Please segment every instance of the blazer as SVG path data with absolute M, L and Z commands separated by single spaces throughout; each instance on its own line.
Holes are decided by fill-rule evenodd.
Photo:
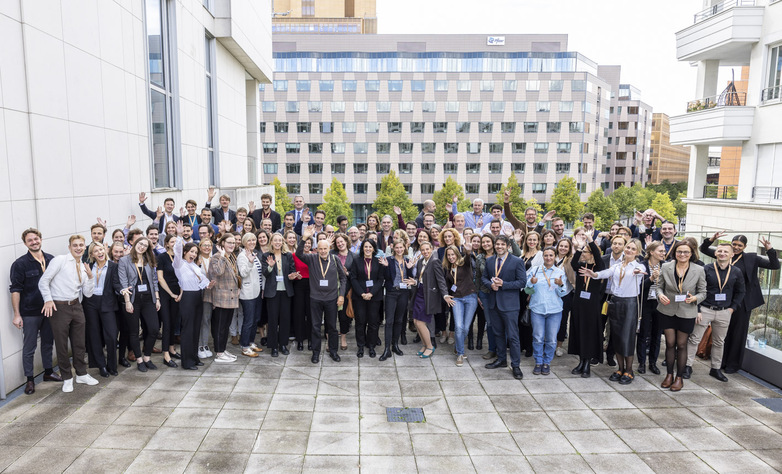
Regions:
M 374 284 L 369 289 L 372 296 L 371 300 L 375 301 L 383 299 L 383 292 L 385 272 L 385 268 L 374 256 L 372 259 L 370 273 L 367 275 L 364 259 L 363 257 L 355 257 L 350 272 L 350 281 L 353 292 L 353 299 L 364 301 L 361 295 L 367 290 L 366 281 L 371 280 Z
M 743 302 L 744 309 L 748 312 L 764 304 L 765 303 L 758 275 L 758 269 L 763 268 L 771 270 L 776 270 L 780 269 L 780 262 L 776 250 L 772 248 L 767 253 L 767 257 L 761 256 L 753 252 L 743 252 L 741 259 L 744 261 L 742 270 L 744 274 L 746 291 Z M 714 251 L 710 246 L 712 242 L 709 238 L 706 238 L 699 248 L 702 253 L 716 259 Z
M 234 309 L 239 307 L 239 284 L 238 280 L 239 276 L 235 273 L 233 268 L 230 264 L 227 257 L 219 254 L 211 256 L 208 274 L 209 279 L 216 282 L 212 289 L 212 305 L 216 308 L 223 308 Z
M 448 295 L 448 289 L 445 282 L 444 271 L 440 261 L 433 252 L 423 272 L 421 282 L 423 286 L 424 293 L 425 309 L 426 314 L 437 314 L 442 312 L 442 308 L 443 298 Z M 423 264 L 423 257 L 417 262 L 416 269 L 416 275 L 421 275 L 421 271 Z
M 526 272 L 525 265 L 523 260 L 510 254 L 506 254 L 505 258 L 507 259 L 500 270 L 499 275 L 495 275 L 495 264 L 497 257 L 495 254 L 487 259 L 483 273 L 482 280 L 483 284 L 490 289 L 489 296 L 489 305 L 490 309 L 496 309 L 503 312 L 520 311 L 520 290 L 526 286 Z M 503 280 L 503 286 L 497 291 L 491 290 L 491 278 L 496 276 Z
M 255 299 L 261 294 L 262 280 L 257 270 L 255 263 L 250 261 L 245 251 L 241 251 L 237 258 L 237 267 L 242 280 L 239 297 L 240 300 L 250 300 Z M 260 259 L 261 255 L 255 252 L 255 258 Z M 260 268 L 263 269 L 262 263 Z
M 208 203 L 206 207 L 212 209 L 213 221 L 218 223 L 224 220 L 228 220 L 234 225 L 236 225 L 236 212 L 230 209 L 228 211 L 228 215 L 226 216 L 223 211 L 221 207 L 213 208 L 210 207 L 210 203 Z
M 696 297 L 696 302 L 690 304 L 683 302 L 679 303 L 675 302 L 675 296 L 680 294 L 676 281 L 675 268 L 677 262 L 674 261 L 664 263 L 661 267 L 661 272 L 657 282 L 657 297 L 659 302 L 660 296 L 664 294 L 671 302 L 667 305 L 659 303 L 657 307 L 657 311 L 668 316 L 675 316 L 685 319 L 692 319 L 696 318 L 698 311 L 698 305 L 705 300 L 707 293 L 707 287 L 705 277 L 705 273 L 703 267 L 691 262 L 683 283 L 682 292 L 685 296 L 688 292 L 692 295 Z
M 357 255 L 352 251 L 348 250 L 348 254 L 347 254 L 344 266 L 349 273 L 347 278 L 350 278 L 350 274 L 352 274 L 352 270 L 353 262 L 357 259 Z M 332 250 L 330 255 L 334 255 L 337 259 L 338 262 L 340 262 L 339 258 L 338 251 Z
M 122 289 L 118 276 L 118 264 L 112 261 L 107 261 L 106 275 L 103 288 L 103 296 L 101 299 L 101 304 L 98 310 L 102 313 L 108 313 L 115 312 L 119 310 L 118 298 L 116 297 Z M 95 295 L 87 299 L 89 300 L 95 299 Z
M 139 203 L 140 208 L 143 214 L 144 214 L 150 218 L 154 221 L 157 217 L 156 212 L 148 209 L 144 203 Z M 163 235 L 165 229 L 166 221 L 163 217 L 158 223 L 159 231 Z M 172 213 L 173 222 L 178 222 L 180 219 L 180 217 Z M 197 233 L 197 229 L 196 231 L 193 233 Z
M 394 288 L 394 280 L 396 276 L 398 269 L 398 265 L 394 257 L 388 257 L 388 261 L 389 265 L 385 267 L 384 284 L 386 290 L 390 290 Z M 413 278 L 413 270 L 407 267 L 405 263 L 402 279 L 409 278 Z M 407 263 L 410 259 L 408 257 L 404 257 L 404 261 Z
M 265 277 L 264 298 L 274 298 L 277 293 L 277 264 L 270 268 L 267 263 L 267 257 L 274 254 L 271 252 L 266 252 L 261 256 L 262 270 Z M 290 297 L 294 296 L 293 282 L 288 278 L 288 274 L 296 272 L 293 254 L 289 253 L 281 253 L 282 263 L 283 281 L 285 285 L 286 294 Z
M 270 208 L 270 218 L 272 222 L 272 232 L 275 232 L 282 227 L 280 214 Z M 255 209 L 250 216 L 253 220 L 256 226 L 256 228 L 260 229 L 263 218 L 263 209 Z
M 131 255 L 126 255 L 119 260 L 118 267 L 118 276 L 120 285 L 120 289 L 131 288 L 130 302 L 134 303 L 139 281 L 138 274 L 136 270 L 136 266 L 131 259 Z M 156 294 L 159 290 L 157 274 L 156 268 L 152 267 L 148 264 L 145 264 L 144 269 L 148 281 L 152 283 L 151 294 L 153 303 L 157 302 Z

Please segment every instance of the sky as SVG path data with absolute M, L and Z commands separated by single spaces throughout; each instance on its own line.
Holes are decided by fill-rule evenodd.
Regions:
M 642 100 L 652 106 L 654 111 L 674 115 L 685 113 L 687 100 L 694 100 L 696 69 L 685 62 L 677 62 L 675 33 L 691 25 L 693 21 L 693 15 L 702 9 L 702 0 L 414 0 L 377 0 L 378 34 L 414 34 L 419 33 L 508 35 L 513 34 L 569 34 L 568 47 L 570 51 L 577 51 L 601 65 L 622 65 L 622 83 L 629 83 L 641 90 Z

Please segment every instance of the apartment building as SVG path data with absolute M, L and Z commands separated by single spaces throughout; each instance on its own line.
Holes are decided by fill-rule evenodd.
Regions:
M 652 123 L 649 176 L 649 184 L 659 184 L 665 180 L 674 183 L 687 181 L 688 177 L 690 152 L 687 147 L 670 144 L 670 120 L 668 114 L 654 113 Z
M 305 0 L 276 0 L 273 2 L 274 16 L 272 22 L 273 33 L 312 34 L 377 34 L 376 0 L 329 0 L 325 1 Z

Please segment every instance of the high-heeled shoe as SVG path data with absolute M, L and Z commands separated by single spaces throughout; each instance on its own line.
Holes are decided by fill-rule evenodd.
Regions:
M 422 353 L 421 358 L 430 358 L 434 355 L 436 348 L 437 347 L 433 347 L 431 350 L 431 353 L 428 355 L 427 355 L 424 353 Z

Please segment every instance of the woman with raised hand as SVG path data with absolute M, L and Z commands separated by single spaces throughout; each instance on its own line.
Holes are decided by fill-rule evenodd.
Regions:
M 529 231 L 523 235 L 522 252 L 521 257 L 525 265 L 525 270 L 527 271 L 534 266 L 538 266 L 543 264 L 543 259 L 540 234 L 535 231 Z M 522 291 L 519 295 L 520 300 L 519 321 L 519 337 L 521 350 L 525 351 L 525 357 L 529 357 L 533 355 L 533 338 L 531 325 L 522 324 L 521 319 L 528 306 L 529 299 L 529 295 Z
M 646 374 L 646 363 L 648 359 L 649 370 L 656 375 L 661 374 L 657 365 L 657 360 L 660 350 L 660 342 L 662 334 L 662 328 L 660 328 L 660 317 L 657 311 L 657 285 L 660 275 L 661 267 L 665 260 L 666 254 L 665 246 L 659 241 L 647 242 L 643 263 L 645 267 L 642 295 L 642 312 L 640 328 L 637 338 L 638 373 Z
M 116 293 L 122 289 L 119 285 L 117 264 L 109 259 L 107 248 L 103 244 L 93 243 L 90 247 L 90 262 L 92 266 L 92 274 L 95 280 L 93 295 L 84 299 L 84 310 L 88 343 L 87 348 L 90 362 L 99 368 L 101 376 L 117 375 L 117 355 L 116 342 L 118 333 L 117 322 L 117 312 L 119 308 Z M 104 343 L 107 348 L 104 355 Z
M 453 298 L 448 293 L 442 266 L 434 254 L 431 242 L 421 242 L 419 249 L 421 255 L 416 268 L 417 290 L 414 302 L 413 317 L 423 346 L 418 355 L 423 358 L 428 358 L 433 355 L 434 349 L 428 325 L 432 323 L 434 315 L 441 310 L 441 299 L 444 299 L 449 306 L 453 306 Z
M 409 288 L 416 284 L 412 269 L 416 263 L 405 257 L 408 249 L 404 239 L 398 238 L 392 244 L 392 255 L 385 257 L 385 287 L 386 291 L 385 302 L 386 315 L 384 336 L 385 340 L 385 349 L 379 360 L 384 361 L 391 357 L 391 353 L 402 356 L 402 352 L 398 345 L 399 340 L 405 329 L 405 317 L 407 313 Z
M 293 281 L 297 276 L 293 255 L 289 250 L 281 234 L 275 234 L 271 236 L 270 250 L 263 254 L 261 262 L 266 280 L 264 291 L 264 296 L 267 305 L 268 321 L 267 345 L 272 357 L 278 357 L 280 352 L 284 355 L 288 355 L 289 351 L 287 347 L 291 318 L 291 299 L 294 295 Z
M 215 350 L 215 363 L 229 363 L 236 360 L 236 356 L 227 352 L 226 347 L 229 335 L 229 329 L 234 312 L 239 308 L 239 290 L 241 283 L 237 265 L 235 252 L 237 247 L 236 237 L 232 233 L 224 232 L 217 245 L 222 249 L 211 258 L 208 277 L 216 283 L 212 288 L 212 298 L 213 312 L 211 324 L 211 329 Z
M 543 250 L 543 265 L 533 266 L 527 273 L 526 288 L 534 289 L 530 295 L 529 307 L 531 312 L 530 316 L 533 333 L 533 344 L 535 363 L 533 375 L 550 375 L 550 364 L 554 357 L 556 345 L 556 334 L 559 328 L 562 315 L 562 297 L 566 293 L 565 284 L 566 278 L 564 270 L 555 265 L 557 250 L 553 247 L 548 247 Z
M 296 272 L 296 276 L 292 281 L 294 296 L 291 306 L 292 310 L 292 321 L 293 333 L 297 342 L 297 351 L 304 351 L 304 341 L 306 338 L 308 350 L 311 350 L 311 323 L 310 314 L 309 267 L 296 256 L 295 252 L 292 252 Z M 290 230 L 284 232 L 285 241 L 289 249 L 295 249 L 298 243 L 298 236 L 294 231 Z M 311 247 L 311 238 L 309 241 Z
M 477 291 L 474 278 L 474 263 L 472 253 L 464 257 L 456 245 L 450 245 L 445 248 L 443 266 L 445 273 L 446 285 L 452 298 L 449 304 L 452 308 L 452 312 L 456 335 L 455 340 L 456 366 L 461 367 L 464 361 L 464 344 L 467 333 L 467 328 L 472 325 L 472 320 L 478 305 Z
M 353 265 L 349 270 L 349 278 L 353 293 L 353 306 L 355 313 L 355 335 L 357 347 L 357 357 L 361 358 L 364 354 L 364 347 L 368 348 L 369 357 L 373 358 L 376 356 L 375 345 L 379 340 L 378 336 L 379 324 L 379 310 L 383 301 L 384 268 L 381 262 L 385 262 L 385 258 L 376 258 L 377 245 L 374 241 L 366 239 L 361 245 L 359 255 L 354 258 Z
M 334 238 L 335 249 L 332 252 L 340 262 L 349 281 L 356 256 L 350 249 L 350 240 L 345 234 L 337 233 Z M 352 318 L 349 318 L 346 313 L 347 305 L 343 305 L 342 309 L 338 311 L 338 317 L 340 341 L 340 350 L 347 350 L 347 333 L 349 332 L 352 321 Z M 309 290 L 308 286 L 306 291 L 307 297 L 307 305 L 309 305 Z M 302 262 L 303 267 L 308 269 L 308 267 Z M 305 252 L 310 251 L 305 247 Z M 311 333 L 311 326 L 309 326 L 310 330 Z
M 208 346 L 211 333 L 211 322 L 214 309 L 212 303 L 212 291 L 211 287 L 202 288 L 202 299 L 201 303 L 202 315 L 200 319 L 200 326 L 195 327 L 199 334 L 198 343 L 198 358 L 203 359 L 211 357 L 214 355 Z M 208 275 L 213 253 L 213 242 L 209 239 L 202 239 L 198 244 L 196 258 L 194 262 L 202 271 L 203 275 Z M 203 365 L 199 361 L 199 365 Z
M 560 325 L 557 335 L 557 345 L 555 354 L 558 358 L 565 354 L 562 345 L 567 337 L 570 316 L 572 309 L 574 296 L 573 289 L 573 284 L 576 279 L 576 275 L 571 265 L 571 261 L 573 257 L 573 246 L 572 241 L 568 238 L 564 238 L 558 241 L 555 246 L 557 253 L 555 265 L 564 271 L 566 276 L 564 283 L 565 294 L 562 298 L 563 307 Z
M 252 233 L 245 233 L 242 237 L 242 249 L 237 257 L 237 268 L 242 281 L 240 290 L 239 299 L 244 315 L 241 331 L 240 342 L 243 355 L 253 358 L 258 357 L 258 353 L 264 351 L 254 343 L 257 325 L 262 309 L 261 291 L 264 281 L 260 256 L 256 249 L 257 237 Z
M 598 247 L 592 240 L 590 235 L 585 235 L 584 240 L 585 244 L 578 245 L 583 240 L 572 240 L 577 249 L 569 265 L 579 275 L 574 278 L 573 302 L 568 350 L 569 354 L 578 355 L 580 360 L 578 366 L 571 370 L 572 374 L 587 378 L 591 376 L 591 360 L 601 360 L 603 352 L 603 329 L 601 308 L 603 295 L 602 285 L 590 276 L 581 274 L 581 269 L 597 272 L 605 269 L 605 265 Z

